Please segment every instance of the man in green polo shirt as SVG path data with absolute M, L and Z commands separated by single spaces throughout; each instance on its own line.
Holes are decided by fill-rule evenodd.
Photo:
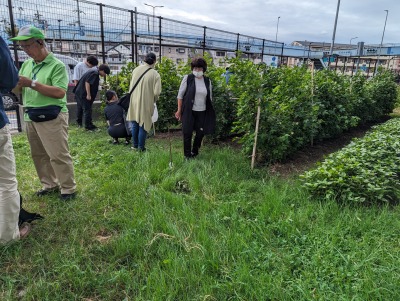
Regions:
M 32 156 L 37 173 L 43 187 L 37 193 L 38 197 L 61 191 L 60 198 L 65 201 L 75 197 L 76 184 L 74 178 L 73 162 L 69 152 L 68 139 L 68 110 L 66 104 L 66 92 L 68 85 L 68 77 L 64 63 L 57 59 L 46 47 L 44 34 L 36 27 L 29 25 L 20 28 L 18 35 L 10 40 L 17 41 L 30 58 L 24 62 L 19 72 L 19 81 L 17 87 L 22 93 L 23 103 L 30 115 L 25 112 L 26 130 Z M 37 118 L 33 118 L 36 111 Z

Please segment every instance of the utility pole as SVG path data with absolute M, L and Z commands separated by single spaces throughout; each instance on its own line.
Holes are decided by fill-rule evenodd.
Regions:
M 385 31 L 388 15 L 388 10 L 383 10 L 386 12 L 386 16 L 383 30 L 381 41 L 379 49 L 379 51 L 376 65 L 374 75 L 377 73 L 379 65 L 379 61 L 380 59 L 382 46 L 384 37 Z
M 334 45 L 336 32 L 337 23 L 339 11 L 340 5 L 340 0 L 338 0 L 336 14 L 335 20 L 333 33 L 331 46 L 330 49 L 329 64 L 330 62 L 330 56 L 332 56 L 333 52 Z

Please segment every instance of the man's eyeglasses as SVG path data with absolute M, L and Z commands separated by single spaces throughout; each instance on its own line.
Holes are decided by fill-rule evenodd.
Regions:
M 32 42 L 34 43 L 26 44 L 19 44 L 18 46 L 23 49 L 28 49 L 32 47 L 36 42 Z

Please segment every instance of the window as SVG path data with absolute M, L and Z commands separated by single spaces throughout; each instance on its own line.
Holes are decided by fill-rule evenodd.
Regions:
M 226 53 L 223 51 L 216 51 L 216 56 L 219 57 L 225 57 Z
M 171 48 L 168 48 L 168 53 L 171 53 Z
M 73 43 L 73 50 L 80 50 L 80 44 L 78 43 Z
M 56 42 L 55 47 L 57 48 L 61 48 L 61 44 L 62 46 L 61 42 Z
M 154 52 L 159 52 L 159 47 L 154 47 Z
M 179 63 L 183 62 L 183 59 L 179 58 L 177 58 L 176 61 L 177 64 L 181 64 Z
M 97 44 L 89 44 L 89 49 L 92 50 L 97 50 Z
M 177 53 L 181 53 L 181 54 L 185 53 L 185 49 L 183 48 L 177 48 L 176 51 Z

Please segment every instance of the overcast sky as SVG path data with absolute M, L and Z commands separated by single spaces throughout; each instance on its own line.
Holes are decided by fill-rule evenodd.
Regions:
M 99 0 L 105 4 L 130 9 L 136 7 L 139 12 L 152 14 L 154 10 L 143 3 L 165 6 L 161 8 L 156 8 L 156 15 L 163 17 L 243 34 L 275 41 L 277 22 L 279 16 L 278 41 L 288 44 L 296 40 L 317 41 L 331 43 L 338 0 L 220 0 L 216 1 L 206 0 L 193 1 L 181 0 L 146 0 L 142 2 L 131 0 Z M 352 44 L 361 41 L 370 44 L 380 44 L 384 27 L 386 14 L 385 9 L 389 10 L 384 39 L 383 43 L 400 43 L 400 0 L 341 0 L 335 40 L 336 43 L 349 43 L 351 38 L 358 37 L 352 40 Z

